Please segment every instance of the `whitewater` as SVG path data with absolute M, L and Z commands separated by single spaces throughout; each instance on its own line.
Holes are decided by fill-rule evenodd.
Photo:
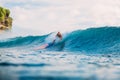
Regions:
M 56 33 L 57 32 L 52 32 L 48 34 L 44 35 L 39 35 L 23 36 L 19 36 L 1 39 L 0 40 L 0 80 L 120 80 L 120 31 L 120 27 L 116 26 L 112 27 L 106 27 L 93 28 L 89 28 L 84 30 L 77 30 L 66 33 L 63 33 L 63 40 L 59 42 L 60 41 L 57 42 L 52 46 L 48 48 L 40 50 L 34 50 L 35 48 L 40 46 L 53 40 L 53 38 Z

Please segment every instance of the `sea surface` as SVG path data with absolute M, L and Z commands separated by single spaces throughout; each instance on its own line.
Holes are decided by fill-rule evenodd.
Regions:
M 59 42 L 58 40 L 53 46 L 52 46 L 48 48 L 40 50 L 35 50 L 35 48 L 40 47 L 38 46 L 51 42 L 55 34 L 55 32 L 46 35 L 40 36 L 22 36 L 13 37 L 4 39 L 0 39 L 0 80 L 120 80 L 120 27 L 100 27 L 98 28 L 90 28 L 83 30 L 78 30 L 72 31 L 68 33 L 63 33 L 63 40 Z

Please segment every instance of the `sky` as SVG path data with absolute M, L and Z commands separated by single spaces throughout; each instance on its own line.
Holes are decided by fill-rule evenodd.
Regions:
M 31 32 L 32 31 L 38 33 L 36 32 L 43 33 L 48 33 L 56 31 L 71 31 L 79 29 L 84 29 L 92 27 L 96 27 L 111 26 L 119 26 L 120 24 L 120 0 L 13 0 L 0 0 L 0 6 L 4 7 L 9 8 L 11 12 L 11 16 L 13 17 L 13 30 L 20 31 L 18 30 L 22 30 L 23 32 L 27 31 Z

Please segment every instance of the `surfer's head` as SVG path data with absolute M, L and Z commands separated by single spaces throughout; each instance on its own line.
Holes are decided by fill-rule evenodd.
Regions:
M 62 39 L 62 35 L 59 31 L 56 35 L 58 37 L 61 39 Z

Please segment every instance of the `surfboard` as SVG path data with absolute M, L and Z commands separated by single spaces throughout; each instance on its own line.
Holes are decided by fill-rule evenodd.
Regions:
M 49 44 L 44 44 L 39 47 L 35 49 L 37 50 L 42 49 L 45 49 L 48 45 Z

